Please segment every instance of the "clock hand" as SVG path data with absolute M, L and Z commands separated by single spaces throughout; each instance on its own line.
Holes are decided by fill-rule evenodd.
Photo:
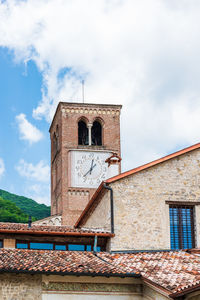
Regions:
M 90 172 L 90 175 L 92 171 L 96 165 L 97 164 L 93 165 L 92 163 L 92 165 L 88 172 L 85 172 L 87 173 L 82 176 L 84 177 L 88 176 L 86 175 L 89 174 Z
M 92 159 L 91 166 L 89 172 L 90 170 L 90 175 L 93 168 L 93 165 L 94 159 Z
M 90 170 L 90 175 L 92 171 L 96 165 L 97 164 L 93 165 L 93 166 Z
M 87 173 L 83 175 L 83 177 L 87 176 L 88 173 L 90 173 L 91 168 Z

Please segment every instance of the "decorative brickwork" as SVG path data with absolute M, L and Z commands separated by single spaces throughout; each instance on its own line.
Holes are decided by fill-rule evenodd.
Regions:
M 62 219 L 60 215 L 53 215 L 55 216 L 50 216 L 46 218 L 44 218 L 40 220 L 35 221 L 31 224 L 36 225 L 44 225 L 53 226 L 51 225 L 58 226 L 62 224 L 61 219 L 62 221 Z
M 67 282 L 69 283 L 63 282 L 51 282 L 47 284 L 44 283 L 42 284 L 43 290 L 65 291 L 71 291 L 98 292 L 102 292 L 106 293 L 111 292 L 132 293 L 137 293 L 141 294 L 142 290 L 142 286 L 139 284 L 113 284 L 93 283 L 79 283 Z

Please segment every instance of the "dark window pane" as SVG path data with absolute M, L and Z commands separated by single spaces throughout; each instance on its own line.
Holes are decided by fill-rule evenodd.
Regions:
M 91 251 L 92 250 L 92 246 L 91 245 L 87 245 L 86 247 L 86 251 Z
M 68 246 L 68 250 L 73 251 L 85 251 L 85 245 L 70 244 Z
M 101 124 L 97 121 L 96 120 L 93 124 L 91 132 L 92 136 L 92 145 L 102 145 L 102 128 Z
M 4 241 L 0 240 L 0 248 L 3 248 L 3 242 Z
M 16 248 L 21 249 L 28 249 L 28 243 L 17 243 L 16 246 Z
M 88 129 L 86 123 L 83 121 L 79 121 L 78 124 L 78 144 L 81 145 L 88 145 Z
M 31 242 L 30 245 L 30 249 L 40 249 L 49 250 L 53 250 L 53 244 L 51 243 L 45 243 Z
M 55 245 L 55 250 L 66 250 L 66 245 Z

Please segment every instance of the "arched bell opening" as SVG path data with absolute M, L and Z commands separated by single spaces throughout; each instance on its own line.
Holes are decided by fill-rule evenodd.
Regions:
M 102 125 L 99 123 L 101 122 L 95 121 L 93 124 L 91 132 L 92 144 L 92 145 L 96 145 L 101 146 L 102 144 Z
M 81 119 L 78 123 L 78 145 L 88 145 L 88 129 L 86 123 L 82 120 Z

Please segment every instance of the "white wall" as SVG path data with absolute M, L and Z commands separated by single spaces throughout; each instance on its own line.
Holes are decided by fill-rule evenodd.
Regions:
M 85 300 L 127 300 L 141 300 L 143 299 L 141 296 L 132 294 L 126 295 L 109 294 L 109 295 L 98 294 L 98 295 L 86 293 L 67 294 L 65 293 L 60 294 L 56 293 L 46 293 L 42 295 L 42 300 L 78 300 L 76 299 Z

